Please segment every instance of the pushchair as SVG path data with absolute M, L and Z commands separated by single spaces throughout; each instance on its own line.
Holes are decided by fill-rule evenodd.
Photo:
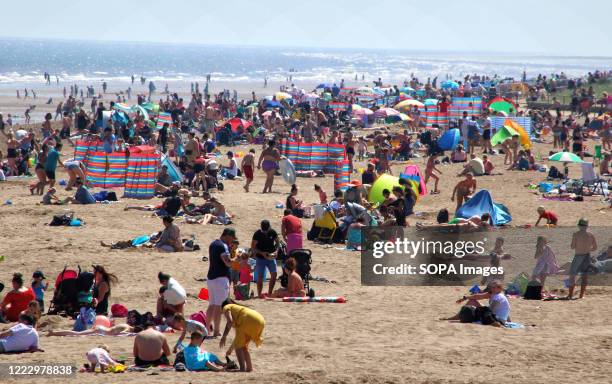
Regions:
M 223 183 L 219 180 L 218 169 L 208 169 L 207 172 L 208 174 L 204 177 L 206 177 L 207 191 L 211 190 L 212 189 L 216 189 L 219 191 L 223 191 L 224 187 Z
M 77 315 L 81 306 L 90 304 L 93 298 L 93 291 L 94 275 L 90 272 L 82 272 L 79 265 L 78 270 L 67 269 L 66 266 L 61 273 L 57 276 L 55 283 L 55 289 L 52 301 L 48 311 L 49 315 L 63 315 L 73 317 Z
M 312 251 L 308 249 L 294 249 L 289 253 L 288 257 L 293 257 L 296 261 L 296 271 L 301 278 L 302 278 L 307 296 L 312 297 L 316 296 L 314 290 L 309 286 L 309 282 L 312 277 L 310 273 L 312 260 L 311 255 L 312 255 Z M 286 288 L 288 284 L 288 276 L 283 267 L 283 273 L 280 279 L 281 286 Z

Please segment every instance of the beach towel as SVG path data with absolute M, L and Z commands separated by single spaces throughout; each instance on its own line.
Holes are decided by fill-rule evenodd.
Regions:
M 281 302 L 299 302 L 304 303 L 308 302 L 325 303 L 346 303 L 346 299 L 343 297 L 284 297 Z
M 456 213 L 456 217 L 461 218 L 468 219 L 473 216 L 480 216 L 485 213 L 490 213 L 492 224 L 495 226 L 507 224 L 512 220 L 512 218 L 506 207 L 501 204 L 495 203 L 489 191 L 487 190 L 481 190 L 461 206 Z

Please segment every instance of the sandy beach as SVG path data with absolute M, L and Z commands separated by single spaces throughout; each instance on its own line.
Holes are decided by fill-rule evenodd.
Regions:
M 530 301 L 511 299 L 513 320 L 523 323 L 527 328 L 515 330 L 445 322 L 437 319 L 454 314 L 459 308 L 455 301 L 466 293 L 467 287 L 367 287 L 360 284 L 360 253 L 339 249 L 340 245 L 324 246 L 306 242 L 306 247 L 313 250 L 313 275 L 329 278 L 333 283 L 311 282 L 318 296 L 346 296 L 346 304 L 301 304 L 252 300 L 245 303 L 262 313 L 266 320 L 265 339 L 262 348 L 252 350 L 255 372 L 250 374 L 157 372 L 114 374 L 78 374 L 77 380 L 94 383 L 123 382 L 137 383 L 172 382 L 369 383 L 572 383 L 597 384 L 607 382 L 610 376 L 609 362 L 612 358 L 612 332 L 610 325 L 612 288 L 590 287 L 586 298 L 574 301 Z M 11 200 L 13 205 L 0 205 L 2 229 L 0 281 L 9 282 L 12 272 L 21 271 L 28 277 L 32 270 L 42 269 L 51 281 L 65 266 L 89 268 L 93 264 L 103 264 L 120 278 L 120 284 L 113 287 L 111 301 L 141 311 L 154 310 L 158 287 L 155 278 L 159 271 L 167 272 L 177 279 L 192 297 L 188 298 L 185 313 L 205 310 L 207 304 L 194 297 L 205 284 L 196 280 L 206 276 L 208 262 L 202 262 L 209 243 L 220 235 L 222 226 L 189 225 L 177 219 L 184 238 L 194 234 L 203 251 L 162 254 L 142 249 L 125 251 L 104 249 L 99 243 L 129 239 L 161 229 L 161 220 L 141 211 L 124 212 L 123 207 L 138 201 L 126 199 L 114 204 L 87 206 L 42 206 L 38 196 L 30 196 L 27 190 L 28 181 L 11 181 L 0 184 L 0 202 Z M 533 224 L 537 218 L 536 209 L 541 204 L 560 214 L 560 226 L 574 226 L 579 217 L 587 216 L 592 226 L 609 225 L 610 213 L 598 197 L 586 198 L 584 202 L 544 201 L 523 185 L 543 181 L 545 173 L 504 171 L 503 156 L 492 156 L 492 161 L 504 175 L 478 177 L 478 188 L 490 190 L 495 200 L 506 205 L 514 217 L 513 225 Z M 216 194 L 235 217 L 234 226 L 241 241 L 247 244 L 262 218 L 270 219 L 274 228 L 279 229 L 282 212 L 274 207 L 277 202 L 283 202 L 290 188 L 278 177 L 272 194 L 262 195 L 263 173 L 258 171 L 252 189 L 257 192 L 245 194 L 240 181 L 225 181 L 226 189 Z M 131 357 L 132 339 L 128 337 L 42 337 L 41 346 L 46 352 L 3 356 L 1 363 L 68 363 L 80 368 L 85 351 L 101 343 L 107 344 L 114 356 Z M 462 165 L 442 166 L 441 194 L 423 197 L 415 208 L 422 218 L 411 218 L 408 222 L 433 221 L 439 207 L 454 207 L 449 198 Z M 297 178 L 301 198 L 310 203 L 318 199 L 311 186 L 317 182 L 330 194 L 333 189 L 333 176 L 320 179 Z M 69 211 L 85 221 L 86 225 L 79 228 L 46 226 L 54 215 Z M 72 323 L 62 317 L 43 318 L 43 330 L 70 328 Z M 555 242 L 569 244 L 560 232 L 551 228 L 546 235 Z M 533 245 L 526 245 L 516 258 L 533 259 Z M 210 352 L 223 354 L 216 340 L 207 340 L 204 345 Z M 19 378 L 2 382 L 26 383 L 35 380 Z M 397 175 L 406 164 L 402 163 L 391 167 Z M 69 157 L 73 149 L 65 145 L 62 156 Z M 0 101 L 3 108 L 13 102 L 4 97 Z M 411 160 L 423 169 L 425 159 Z M 177 333 L 168 335 L 171 344 L 179 337 Z M 611 241 L 609 237 L 598 239 L 601 245 Z M 304 218 L 304 228 L 310 228 L 311 220 Z M 572 166 L 570 173 L 579 174 L 579 168 Z M 535 150 L 545 150 L 541 144 L 536 144 Z M 53 293 L 49 291 L 46 295 L 47 304 Z M 246 151 L 248 147 L 242 146 L 235 151 Z M 60 189 L 61 198 L 69 194 Z

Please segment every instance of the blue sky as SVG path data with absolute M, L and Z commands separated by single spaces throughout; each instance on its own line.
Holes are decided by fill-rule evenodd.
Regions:
M 83 39 L 213 44 L 351 48 L 417 49 L 472 51 L 526 52 L 553 55 L 612 56 L 612 29 L 610 25 L 612 1 L 604 0 L 507 0 L 421 1 L 407 0 L 305 0 L 299 1 L 283 0 L 111 0 L 89 1 L 61 0 L 20 0 L 3 2 L 0 37 Z

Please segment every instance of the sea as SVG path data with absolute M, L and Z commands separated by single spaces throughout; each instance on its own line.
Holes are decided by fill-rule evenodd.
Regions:
M 286 81 L 290 75 L 295 82 L 332 82 L 360 80 L 370 81 L 380 77 L 386 82 L 400 82 L 414 75 L 425 81 L 427 77 L 458 78 L 474 73 L 519 78 L 525 69 L 528 77 L 563 72 L 570 76 L 581 76 L 590 71 L 612 69 L 612 57 L 554 56 L 531 54 L 478 52 L 424 51 L 406 49 L 390 50 L 234 46 L 92 41 L 0 38 L 0 86 L 11 86 L 24 83 L 40 83 L 44 72 L 49 72 L 55 82 L 55 76 L 67 82 L 129 81 L 132 75 L 154 81 L 198 81 L 210 74 L 214 80 L 232 82 L 279 81 Z

